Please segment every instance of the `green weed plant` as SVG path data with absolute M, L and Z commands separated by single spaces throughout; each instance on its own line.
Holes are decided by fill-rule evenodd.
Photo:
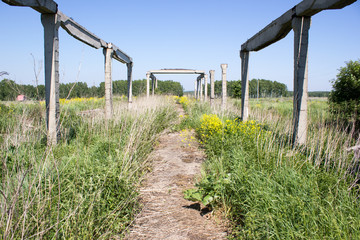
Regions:
M 356 180 L 348 171 L 354 160 L 353 155 L 343 147 L 353 144 L 351 137 L 344 136 L 343 132 L 336 128 L 324 128 L 323 118 L 328 115 L 322 111 L 323 102 L 310 102 L 310 118 L 312 123 L 309 128 L 308 145 L 294 148 L 290 143 L 291 118 L 286 107 L 282 107 L 284 103 L 281 98 L 278 103 L 280 108 L 267 106 L 267 110 L 256 111 L 252 117 L 259 116 L 259 121 L 250 120 L 243 122 L 231 117 L 236 114 L 214 114 L 194 104 L 189 111 L 189 119 L 192 112 L 202 112 L 202 116 L 196 115 L 189 123 L 194 127 L 207 155 L 201 177 L 195 189 L 190 189 L 184 192 L 185 198 L 194 201 L 198 201 L 224 214 L 231 222 L 231 238 L 237 239 L 360 239 L 360 213 Z M 259 108 L 264 104 L 254 100 L 253 105 L 260 104 Z
M 139 99 L 133 102 L 132 110 L 128 110 L 127 103 L 121 102 L 114 103 L 114 116 L 112 120 L 106 121 L 103 114 L 97 112 L 79 113 L 87 107 L 82 106 L 78 107 L 81 102 L 76 102 L 75 106 L 62 106 L 60 123 L 62 138 L 58 145 L 51 147 L 46 144 L 46 126 L 44 118 L 34 118 L 31 110 L 9 112 L 11 107 L 6 108 L 1 105 L 1 111 L 6 111 L 12 118 L 2 120 L 5 126 L 12 126 L 2 129 L 2 142 L 0 146 L 1 165 L 0 176 L 0 239 L 100 239 L 121 238 L 128 228 L 139 208 L 138 193 L 138 187 L 143 176 L 148 170 L 149 164 L 146 160 L 153 147 L 160 132 L 169 126 L 176 116 L 173 106 L 163 98 L 154 98 L 151 102 Z M 27 124 L 32 127 L 25 127 L 24 121 L 16 121 L 11 125 L 12 119 L 27 119 Z M 15 109 L 37 108 L 26 105 L 18 105 Z

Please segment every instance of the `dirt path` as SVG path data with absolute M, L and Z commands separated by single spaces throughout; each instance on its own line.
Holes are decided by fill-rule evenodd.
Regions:
M 181 131 L 183 132 L 167 133 L 160 137 L 160 143 L 150 156 L 153 160 L 153 170 L 148 176 L 140 191 L 143 207 L 143 211 L 135 218 L 135 223 L 126 239 L 172 239 L 170 240 L 185 239 L 197 240 L 206 239 L 225 239 L 226 233 L 222 228 L 211 219 L 209 219 L 210 214 L 200 210 L 200 205 L 193 202 L 188 201 L 183 198 L 183 190 L 194 186 L 194 178 L 199 175 L 201 166 L 204 156 L 203 152 L 199 150 L 198 145 L 194 137 L 194 133 L 189 131 Z

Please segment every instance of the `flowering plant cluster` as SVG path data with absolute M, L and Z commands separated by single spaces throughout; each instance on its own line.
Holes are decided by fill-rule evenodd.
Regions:
M 228 120 L 222 121 L 217 115 L 213 114 L 205 114 L 200 118 L 201 126 L 197 131 L 202 142 L 203 143 L 218 142 L 220 141 L 224 144 L 229 141 L 233 139 L 239 140 L 244 143 L 246 142 L 250 143 L 255 141 L 256 139 L 261 138 L 268 136 L 271 132 L 264 130 L 262 125 L 253 120 L 248 121 Z
M 181 96 L 183 97 L 175 96 L 174 97 L 174 98 L 177 103 L 182 105 L 184 109 L 186 109 L 190 103 L 192 101 L 186 96 Z
M 64 98 L 59 99 L 59 101 L 61 105 L 72 103 L 87 102 L 97 102 L 103 99 L 104 98 L 97 98 L 91 97 L 89 98 L 79 98 L 63 99 Z

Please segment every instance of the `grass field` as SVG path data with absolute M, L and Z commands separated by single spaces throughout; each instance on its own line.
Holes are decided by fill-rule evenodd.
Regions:
M 150 100 L 136 99 L 129 111 L 126 101 L 122 97 L 114 100 L 114 118 L 108 122 L 104 119 L 104 113 L 99 108 L 104 106 L 104 99 L 78 99 L 61 101 L 61 141 L 57 146 L 48 147 L 46 143 L 45 113 L 44 104 L 36 102 L 27 104 L 17 103 L 0 104 L 0 153 L 1 157 L 0 188 L 0 239 L 50 239 L 54 238 L 65 239 L 108 239 L 114 236 L 122 236 L 131 222 L 137 209 L 138 185 L 144 173 L 148 171 L 147 156 L 151 151 L 159 133 L 169 126 L 176 115 L 173 106 L 173 102 L 162 97 L 157 97 Z
M 207 156 L 196 188 L 185 191 L 185 198 L 200 202 L 214 209 L 215 214 L 228 219 L 232 239 L 360 239 L 360 224 L 358 160 L 348 148 L 358 144 L 358 139 L 351 127 L 346 128 L 329 117 L 326 99 L 312 99 L 308 104 L 309 128 L 306 145 L 294 147 L 291 143 L 292 99 L 266 99 L 252 100 L 250 121 L 244 122 L 239 121 L 240 101 L 229 99 L 227 110 L 221 111 L 219 102 L 213 107 L 186 97 L 176 98 L 186 112 L 178 126 L 171 124 L 176 117 L 173 97 L 156 97 L 149 100 L 137 98 L 129 110 L 126 100 L 121 96 L 114 100 L 114 118 L 108 122 L 103 118 L 104 99 L 77 99 L 61 101 L 61 141 L 57 146 L 49 147 L 46 143 L 45 109 L 42 102 L 0 104 L 0 153 L 1 157 L 0 186 L 0 234 L 2 239 L 23 239 L 27 238 L 46 239 L 58 238 L 71 239 L 107 239 L 124 235 L 138 210 L 138 188 L 144 173 L 150 170 L 146 160 L 160 132 L 169 127 L 175 130 L 194 128 Z
M 306 146 L 293 147 L 290 142 L 291 136 L 292 103 L 290 99 L 262 99 L 251 101 L 251 120 L 244 122 L 238 121 L 240 101 L 234 99 L 226 112 L 222 112 L 218 106 L 214 108 L 195 102 L 188 103 L 186 107 L 188 116 L 181 126 L 195 128 L 208 156 L 202 174 L 196 189 L 189 189 L 184 193 L 186 198 L 209 205 L 230 220 L 232 232 L 231 237 L 237 239 L 360 239 L 360 220 L 357 162 L 352 152 L 345 150 L 357 143 L 350 129 L 345 130 L 335 122 L 329 121 L 326 99 L 311 100 L 308 105 L 309 121 L 309 132 Z

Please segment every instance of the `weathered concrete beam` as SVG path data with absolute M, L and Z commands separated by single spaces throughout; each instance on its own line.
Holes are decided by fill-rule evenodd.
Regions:
M 198 80 L 196 78 L 194 85 L 194 98 L 197 99 L 197 89 L 198 85 L 197 87 Z
M 149 72 L 153 74 L 205 74 L 205 71 L 198 70 L 184 69 L 163 69 L 159 70 L 150 70 Z
M 311 17 L 295 17 L 292 21 L 292 25 L 294 32 L 294 86 L 293 109 L 293 145 L 306 144 L 307 128 L 307 110 L 308 88 L 308 44 L 309 30 L 311 22 Z
M 208 89 L 208 78 L 207 74 L 204 74 L 204 100 L 206 103 L 208 95 L 208 93 L 207 95 Z
M 341 9 L 357 1 L 358 0 L 305 0 L 296 5 L 296 16 L 306 16 L 310 17 L 314 15 L 323 10 L 332 9 Z
M 262 49 L 280 40 L 286 36 L 292 29 L 291 21 L 294 16 L 312 16 L 319 12 L 323 10 L 330 9 L 340 9 L 353 3 L 358 0 L 304 0 L 272 22 L 259 32 L 245 42 L 241 47 L 241 51 L 257 51 Z
M 72 36 L 76 39 L 94 48 L 99 49 L 100 47 L 107 48 L 107 43 L 103 40 L 98 37 L 94 34 L 90 32 L 85 28 L 61 12 L 59 10 L 58 13 L 60 15 L 61 19 L 61 26 L 68 34 Z
M 152 80 L 152 96 L 156 95 L 155 94 L 155 81 L 157 80 L 155 76 L 152 74 L 150 76 Z
M 113 54 L 113 58 L 123 63 L 129 64 L 133 62 L 132 58 L 113 44 L 113 50 L 114 50 Z
M 245 51 L 241 51 L 240 53 L 241 61 L 241 80 L 242 88 L 241 113 L 241 117 L 242 121 L 247 121 L 249 113 L 249 84 L 248 73 L 249 59 L 249 55 L 250 53 Z
M 127 63 L 127 68 L 128 72 L 127 70 L 128 80 L 127 78 L 128 82 L 128 99 L 129 107 L 131 107 L 132 101 L 132 75 L 133 63 L 131 62 L 132 63 Z
M 46 102 L 46 112 L 47 134 L 47 141 L 49 145 L 55 145 L 59 138 L 59 119 L 60 115 L 59 98 L 59 39 L 58 30 L 60 26 L 60 22 L 58 14 L 41 14 L 41 21 L 44 28 L 44 50 L 45 72 L 45 80 Z
M 204 75 L 200 75 L 198 78 L 198 80 L 200 87 L 200 101 L 203 101 L 203 85 L 202 80 L 204 77 Z
M 149 97 L 150 93 L 150 89 L 149 91 L 150 87 L 149 81 L 150 79 L 150 74 L 148 71 L 146 74 L 146 95 L 148 99 Z
M 105 59 L 105 69 L 104 67 L 105 73 L 105 115 L 106 119 L 111 119 L 113 115 L 113 110 L 112 91 L 112 45 L 110 42 L 107 47 L 103 49 L 103 51 Z
M 0 76 L 6 75 L 10 75 L 5 71 L 1 71 L 0 74 Z
M 57 13 L 58 9 L 58 7 L 57 3 L 52 0 L 1 0 L 5 3 L 12 6 L 25 6 L 30 7 L 37 11 L 41 13 Z

